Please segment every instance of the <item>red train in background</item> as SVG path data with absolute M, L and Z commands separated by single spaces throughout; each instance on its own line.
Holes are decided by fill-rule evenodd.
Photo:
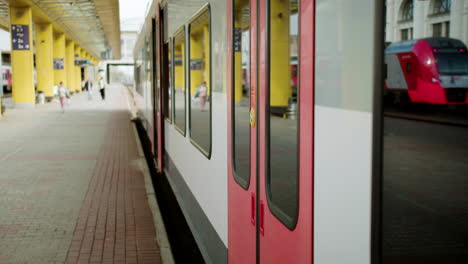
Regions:
M 439 104 L 468 104 L 468 54 L 466 46 L 460 40 L 448 38 L 426 38 L 424 39 L 414 40 L 390 44 L 385 51 L 385 62 L 387 66 L 387 78 L 385 84 L 385 94 L 390 97 L 405 98 L 414 103 Z

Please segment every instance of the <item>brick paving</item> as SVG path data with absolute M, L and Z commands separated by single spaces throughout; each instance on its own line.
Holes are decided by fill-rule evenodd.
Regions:
M 137 146 L 129 118 L 125 93 L 121 87 L 109 86 L 107 99 L 104 103 L 96 98 L 88 102 L 85 94 L 75 95 L 69 108 L 62 115 L 57 102 L 39 106 L 33 110 L 9 110 L 5 118 L 0 120 L 0 263 L 159 263 L 160 259 L 152 215 L 148 204 L 143 175 L 138 164 Z

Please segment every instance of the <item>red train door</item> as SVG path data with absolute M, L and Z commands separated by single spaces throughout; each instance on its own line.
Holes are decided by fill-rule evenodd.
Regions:
M 259 254 L 260 263 L 312 263 L 313 247 L 313 167 L 314 77 L 314 0 L 260 0 L 260 51 L 259 86 L 259 159 Z M 294 82 L 295 75 L 290 66 L 297 64 L 296 70 L 299 74 L 298 82 Z
M 254 0 L 248 1 L 232 0 L 228 14 L 231 31 L 229 45 L 229 71 L 232 80 L 229 91 L 229 201 L 229 263 L 312 263 L 313 247 L 313 147 L 314 41 L 314 0 Z M 246 68 L 249 75 L 246 82 L 242 82 L 242 68 Z M 247 1 L 251 10 L 245 10 L 244 6 Z M 250 43 L 246 39 L 248 30 Z
M 228 73 L 231 81 L 229 86 L 228 101 L 229 108 L 228 113 L 229 126 L 228 131 L 229 146 L 228 161 L 228 187 L 229 191 L 228 200 L 228 238 L 228 258 L 230 263 L 256 263 L 257 255 L 257 164 L 257 124 L 256 120 L 257 100 L 257 0 L 229 0 L 228 5 L 228 26 L 230 30 L 228 34 L 228 40 L 232 45 L 228 45 L 228 54 L 232 54 L 228 59 Z

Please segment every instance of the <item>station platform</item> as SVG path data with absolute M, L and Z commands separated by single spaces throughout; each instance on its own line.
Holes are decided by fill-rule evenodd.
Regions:
M 166 237 L 155 201 L 149 202 L 155 197 L 134 126 L 131 122 L 126 88 L 119 85 L 109 85 L 106 90 L 106 100 L 102 101 L 96 89 L 93 100 L 88 100 L 86 92 L 73 95 L 70 104 L 62 114 L 59 102 L 37 105 L 36 109 L 9 109 L 0 122 L 0 263 L 167 263 L 171 259 Z

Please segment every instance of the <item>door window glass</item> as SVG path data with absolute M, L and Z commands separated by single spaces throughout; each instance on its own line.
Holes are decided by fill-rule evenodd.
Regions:
M 234 0 L 233 26 L 234 24 L 233 33 L 233 78 L 233 133 L 233 165 L 235 178 L 238 183 L 245 188 L 249 186 L 250 176 L 250 117 L 249 113 L 250 105 L 250 1 L 240 0 Z
M 298 208 L 298 105 L 299 41 L 299 27 L 298 0 L 271 0 L 269 14 L 270 29 L 269 83 L 269 110 L 267 118 L 269 135 L 268 163 L 267 188 L 270 208 L 277 218 L 290 228 L 295 226 Z

